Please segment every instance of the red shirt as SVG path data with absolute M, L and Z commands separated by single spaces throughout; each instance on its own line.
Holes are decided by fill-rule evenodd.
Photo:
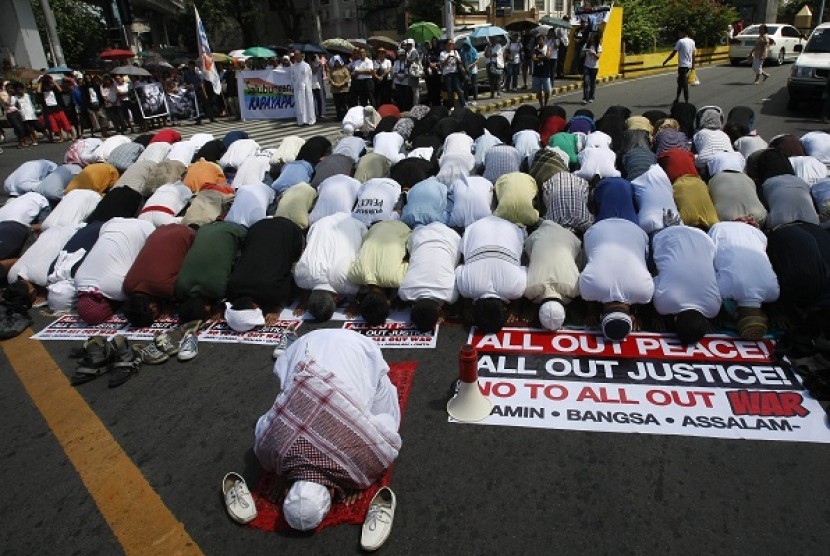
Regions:
M 675 148 L 671 148 L 658 155 L 658 162 L 668 176 L 670 181 L 674 183 L 680 176 L 687 175 L 699 176 L 695 163 L 695 158 L 693 153 L 685 149 Z
M 156 133 L 149 142 L 150 143 L 165 142 L 171 144 L 175 143 L 181 140 L 181 135 L 178 131 L 171 129 L 163 129 Z
M 124 292 L 129 296 L 134 293 L 141 293 L 153 297 L 165 299 L 171 299 L 175 297 L 175 284 L 184 259 L 195 239 L 195 230 L 180 224 L 167 224 L 159 227 L 149 236 L 125 278 L 123 285 Z

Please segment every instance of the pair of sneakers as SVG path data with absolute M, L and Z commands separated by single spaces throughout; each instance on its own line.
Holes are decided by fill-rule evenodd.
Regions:
M 101 336 L 93 336 L 88 339 L 81 348 L 73 349 L 70 353 L 70 357 L 79 359 L 77 368 L 70 378 L 70 382 L 74 386 L 86 383 L 106 373 L 110 373 L 109 387 L 114 388 L 124 384 L 133 375 L 137 373 L 141 364 L 141 360 L 134 352 L 125 336 L 117 334 L 109 341 Z
M 154 340 L 140 349 L 140 355 L 143 362 L 150 364 L 161 364 L 175 356 L 178 360 L 183 362 L 193 360 L 198 354 L 198 327 L 202 323 L 198 322 L 188 323 L 177 329 L 163 332 L 157 335 Z

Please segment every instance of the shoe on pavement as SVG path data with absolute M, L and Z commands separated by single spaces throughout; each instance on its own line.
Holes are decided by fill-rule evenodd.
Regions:
M 177 357 L 178 360 L 183 362 L 192 360 L 194 358 L 198 355 L 198 337 L 195 330 L 188 330 L 183 337 L 179 345 Z
M 273 358 L 277 359 L 284 354 L 287 349 L 296 341 L 298 337 L 295 331 L 291 330 L 286 330 L 280 337 L 274 349 L 273 354 Z
M 27 328 L 34 323 L 28 312 L 11 311 L 0 319 L 0 339 L 6 339 L 13 338 L 21 334 Z
M 396 507 L 396 497 L 393 491 L 387 487 L 382 487 L 376 494 L 370 504 L 368 512 L 362 528 L 361 539 L 361 547 L 367 551 L 374 551 L 380 548 L 386 541 L 390 535 Z
M 248 523 L 258 516 L 254 500 L 248 488 L 244 478 L 239 473 L 231 472 L 226 474 L 223 480 L 222 487 L 226 508 L 231 518 L 242 525 Z
M 144 348 L 137 349 L 141 360 L 143 363 L 152 364 L 152 365 L 164 363 L 170 358 L 170 355 L 159 349 L 155 342 L 150 342 L 143 347 Z
M 163 332 L 155 337 L 154 340 L 155 345 L 159 348 L 159 350 L 165 353 L 169 356 L 173 356 L 178 353 L 179 347 L 183 334 L 184 333 L 180 330 L 171 330 Z

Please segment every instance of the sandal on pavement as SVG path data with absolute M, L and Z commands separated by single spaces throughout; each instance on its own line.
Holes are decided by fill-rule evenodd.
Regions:
M 115 361 L 112 367 L 110 379 L 108 385 L 109 388 L 114 388 L 123 384 L 134 374 L 136 374 L 141 364 L 141 357 L 131 347 L 127 338 L 121 334 L 117 334 L 110 342 L 114 353 L 114 357 Z
M 154 342 L 157 348 L 169 356 L 175 356 L 178 352 L 180 343 L 183 336 L 181 329 L 177 330 L 172 330 L 163 332 L 155 337 Z
M 80 359 L 78 367 L 75 372 L 70 378 L 70 383 L 74 386 L 88 382 L 111 370 L 112 365 L 115 359 L 115 352 L 111 344 L 106 339 L 101 336 L 93 336 L 86 342 L 84 347 L 86 354 Z
M 226 508 L 231 518 L 242 525 L 248 523 L 257 517 L 257 510 L 253 498 L 243 477 L 239 474 L 234 472 L 230 472 L 223 477 L 222 487 Z
M 367 551 L 374 551 L 380 548 L 387 540 L 391 532 L 396 506 L 396 497 L 393 491 L 387 487 L 381 487 L 371 501 L 367 515 L 362 528 L 361 539 L 361 547 Z

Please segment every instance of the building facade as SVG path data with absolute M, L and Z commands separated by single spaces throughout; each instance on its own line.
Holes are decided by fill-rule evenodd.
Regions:
M 48 65 L 47 60 L 30 1 L 26 0 L 0 0 L 0 12 L 3 16 L 0 20 L 0 59 L 5 67 L 26 67 L 36 69 L 44 68 Z

